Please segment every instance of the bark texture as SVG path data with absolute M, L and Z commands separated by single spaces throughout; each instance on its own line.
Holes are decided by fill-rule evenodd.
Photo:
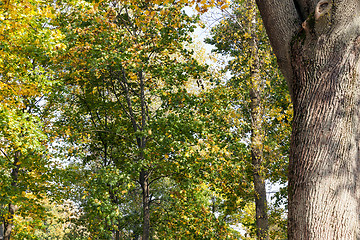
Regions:
M 346 240 L 360 239 L 359 204 L 359 169 L 360 131 L 359 127 L 360 103 L 360 12 L 359 1 L 354 0 L 336 1 L 322 0 L 318 1 L 304 0 L 287 1 L 259 0 L 258 5 L 275 52 L 279 60 L 279 64 L 289 84 L 294 108 L 293 130 L 290 156 L 289 175 L 289 212 L 288 239 L 317 239 L 325 240 L 342 239 Z M 278 6 L 286 3 L 290 12 L 286 13 Z M 280 43 L 284 43 L 282 51 L 278 49 Z M 281 59 L 290 60 L 285 64 L 281 63 Z M 293 16 L 297 16 L 296 20 L 289 23 Z M 279 29 L 285 26 L 286 31 Z M 294 26 L 294 22 L 302 22 Z M 283 39 L 279 39 L 283 33 Z M 278 15 L 275 19 L 271 18 Z

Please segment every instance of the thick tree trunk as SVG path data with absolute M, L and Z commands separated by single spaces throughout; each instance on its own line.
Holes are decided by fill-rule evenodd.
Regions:
M 359 167 L 360 131 L 359 127 L 360 103 L 360 2 L 356 0 L 323 0 L 319 1 L 303 0 L 285 0 L 280 4 L 274 0 L 258 0 L 258 5 L 275 52 L 280 59 L 290 59 L 281 70 L 292 72 L 287 74 L 294 107 L 294 114 L 289 173 L 289 197 L 288 236 L 289 240 L 316 239 L 327 240 L 342 239 L 347 240 L 360 239 L 359 204 Z M 294 21 L 298 22 L 304 20 L 297 30 L 290 26 Z M 289 12 L 285 13 L 278 5 L 285 5 Z M 283 52 L 278 50 L 283 42 Z
M 142 240 L 149 240 L 150 238 L 150 202 L 149 191 L 150 193 L 149 184 L 149 175 L 148 171 L 144 170 L 142 170 L 140 174 L 140 183 L 142 188 L 142 192 L 143 202 L 142 200 L 143 208 L 143 233 Z
M 359 123 L 360 105 L 359 59 L 360 53 L 360 36 L 351 37 L 341 31 L 337 32 L 325 26 L 318 29 L 309 21 L 303 24 L 303 30 L 294 41 L 292 63 L 294 71 L 294 109 L 293 132 L 291 147 L 291 159 L 289 169 L 290 188 L 289 211 L 289 239 L 359 239 L 359 209 L 358 180 L 360 127 Z

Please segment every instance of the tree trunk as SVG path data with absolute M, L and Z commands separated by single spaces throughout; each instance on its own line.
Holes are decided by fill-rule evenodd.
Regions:
M 14 225 L 13 223 L 13 219 L 15 214 L 16 208 L 16 206 L 10 203 L 8 206 L 9 206 L 9 214 L 6 220 L 5 219 L 4 230 L 4 235 L 3 240 L 10 240 L 11 236 L 12 229 Z
M 4 233 L 3 240 L 10 240 L 11 236 L 11 232 L 13 227 L 14 226 L 13 221 L 14 216 L 17 209 L 17 206 L 12 203 L 9 203 L 8 205 L 9 209 L 8 210 L 8 214 L 5 218 L 4 225 Z M 11 174 L 12 181 L 11 184 L 12 188 L 14 188 L 15 189 L 17 187 L 18 177 L 19 170 L 20 166 L 19 162 L 20 152 L 16 152 L 14 158 L 13 168 Z
M 289 214 L 289 239 L 357 239 L 359 235 L 358 183 L 359 147 L 360 134 L 359 129 L 359 105 L 360 101 L 359 70 L 359 57 L 360 37 L 347 38 L 342 31 L 334 32 L 331 28 L 328 34 L 319 34 L 311 23 L 305 22 L 302 31 L 294 42 L 292 62 L 294 71 L 294 111 L 293 132 L 291 148 L 291 160 L 289 170 L 290 185 Z
M 149 187 L 149 175 L 148 171 L 144 170 L 142 170 L 140 174 L 140 183 L 142 188 L 143 206 L 143 233 L 142 240 L 149 240 L 150 238 L 150 206 Z
M 263 174 L 260 169 L 261 164 L 261 160 L 256 149 L 252 149 L 252 157 L 253 165 L 254 169 L 253 176 L 255 195 L 256 218 L 256 227 L 257 239 L 262 240 L 269 239 L 268 232 L 269 227 L 268 222 L 267 207 L 266 192 L 266 188 L 264 179 Z
M 120 240 L 120 230 L 116 230 L 115 233 L 115 240 Z
M 269 227 L 268 225 L 267 202 L 266 196 L 265 173 L 260 171 L 264 160 L 262 148 L 263 148 L 263 135 L 261 111 L 262 107 L 261 97 L 262 89 L 262 83 L 259 74 L 258 42 L 256 24 L 256 11 L 254 2 L 250 0 L 248 7 L 250 14 L 252 14 L 252 20 L 249 27 L 251 54 L 251 58 L 252 62 L 251 66 L 250 93 L 251 100 L 250 104 L 251 126 L 251 153 L 253 168 L 253 178 L 255 194 L 256 222 L 256 227 L 257 239 L 261 240 L 265 240 L 269 239 L 268 232 Z
M 269 227 L 268 224 L 267 205 L 265 179 L 265 173 L 260 171 L 264 160 L 262 148 L 263 148 L 263 141 L 262 118 L 261 114 L 262 104 L 261 100 L 262 84 L 259 74 L 258 42 L 256 24 L 256 13 L 254 1 L 250 1 L 248 7 L 250 13 L 252 17 L 249 29 L 249 33 L 251 37 L 250 41 L 252 66 L 251 67 L 251 85 L 250 94 L 251 100 L 250 104 L 251 126 L 251 152 L 253 168 L 253 178 L 255 194 L 256 220 L 257 239 L 261 240 L 265 240 L 269 239 L 268 232 Z
M 285 0 L 280 3 L 273 0 L 265 0 L 257 2 L 275 52 L 278 58 L 289 61 L 282 64 L 282 71 L 292 71 L 286 74 L 291 92 L 294 109 L 293 129 L 290 156 L 289 175 L 289 194 L 288 239 L 293 240 L 312 239 L 327 240 L 342 239 L 346 240 L 360 239 L 359 228 L 359 163 L 360 131 L 359 127 L 360 103 L 360 74 L 360 23 L 359 18 L 360 2 L 356 0 L 313 1 L 307 0 L 297 0 L 293 1 Z M 305 20 L 296 28 L 292 29 L 290 25 Z M 284 12 L 284 6 L 289 12 Z M 281 46 L 284 50 L 279 50 Z M 283 9 L 279 8 L 281 4 Z

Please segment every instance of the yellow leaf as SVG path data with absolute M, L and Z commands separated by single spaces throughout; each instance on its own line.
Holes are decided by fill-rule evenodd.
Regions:
M 225 4 L 221 6 L 221 10 L 223 10 L 229 7 L 227 6 L 229 5 Z
M 200 9 L 198 5 L 196 5 L 195 8 L 199 13 L 200 11 Z

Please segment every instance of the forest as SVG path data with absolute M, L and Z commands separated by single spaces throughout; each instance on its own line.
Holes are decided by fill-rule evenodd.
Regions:
M 280 71 L 259 12 L 254 0 L 221 0 L 215 1 L 193 0 L 0 0 L 0 240 L 53 239 L 83 240 L 88 239 L 108 240 L 132 239 L 136 240 L 163 239 L 236 239 L 287 240 L 288 184 L 288 165 L 293 107 L 286 81 Z M 206 33 L 205 39 L 198 38 L 199 33 Z

